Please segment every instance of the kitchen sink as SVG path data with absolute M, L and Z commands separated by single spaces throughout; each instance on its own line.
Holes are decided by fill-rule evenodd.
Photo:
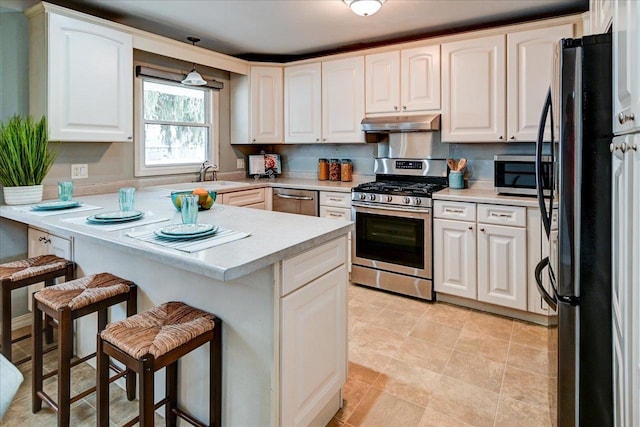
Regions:
M 197 182 L 183 183 L 171 184 L 154 187 L 152 188 L 161 189 L 165 189 L 169 191 L 176 191 L 191 190 L 197 188 L 203 188 L 207 190 L 213 191 L 217 191 L 223 189 L 245 186 L 246 184 L 241 182 L 225 181 L 205 181 L 203 182 Z

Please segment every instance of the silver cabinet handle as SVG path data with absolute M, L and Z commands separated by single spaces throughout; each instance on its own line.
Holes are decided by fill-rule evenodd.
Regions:
M 329 213 L 329 216 L 338 218 L 342 218 L 343 216 L 339 214 L 333 213 Z
M 459 214 L 463 214 L 464 212 L 465 211 L 461 209 L 445 208 L 444 211 L 445 212 Z
M 328 200 L 338 202 L 342 202 L 343 200 L 344 199 L 336 198 L 328 198 Z
M 512 216 L 511 214 L 507 214 L 491 212 L 490 215 L 491 217 L 504 218 L 511 218 Z
M 617 149 L 616 145 L 614 143 L 610 143 L 610 152 L 613 153 L 615 149 Z
M 623 124 L 628 121 L 634 121 L 635 119 L 635 115 L 634 113 L 626 114 L 622 112 L 621 111 L 618 115 L 618 120 L 620 124 Z
M 276 194 L 277 197 L 285 199 L 304 200 L 313 200 L 313 197 L 307 196 L 299 196 L 284 194 Z
M 629 150 L 637 151 L 637 144 L 629 144 L 628 147 Z

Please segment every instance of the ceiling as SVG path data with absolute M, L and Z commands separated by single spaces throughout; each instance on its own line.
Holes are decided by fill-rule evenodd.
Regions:
M 202 39 L 199 46 L 231 55 L 252 59 L 268 58 L 307 57 L 322 53 L 360 48 L 392 41 L 411 40 L 422 36 L 439 34 L 509 22 L 517 22 L 535 18 L 556 16 L 588 10 L 588 0 L 387 0 L 376 15 L 365 17 L 357 16 L 340 0 L 103 0 L 52 0 L 51 2 L 81 10 L 178 40 L 186 40 L 186 36 L 196 36 Z

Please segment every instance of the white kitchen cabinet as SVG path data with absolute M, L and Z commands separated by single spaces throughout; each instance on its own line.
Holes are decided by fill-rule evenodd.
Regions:
M 528 297 L 527 308 L 529 312 L 548 316 L 553 312 L 538 291 L 535 275 L 535 269 L 538 263 L 545 257 L 549 257 L 553 270 L 557 272 L 557 244 L 558 240 L 557 223 L 557 211 L 553 212 L 550 237 L 548 239 L 541 221 L 541 216 L 539 208 L 527 208 L 527 277 Z M 543 287 L 551 294 L 553 294 L 548 276 L 545 271 L 542 276 Z
M 71 237 L 61 237 L 36 228 L 28 227 L 28 257 L 33 257 L 43 255 L 54 255 L 69 260 L 73 260 L 72 241 Z M 31 298 L 31 294 L 44 287 L 44 282 L 29 286 L 28 296 L 28 307 L 30 311 L 32 304 Z M 56 281 L 62 282 L 65 278 L 58 278 Z
M 351 193 L 322 191 L 321 190 L 319 198 L 319 217 L 324 218 L 342 219 L 350 221 L 352 220 L 351 206 Z M 347 256 L 347 260 L 348 272 L 351 273 L 351 240 L 352 236 L 350 231 L 348 235 Z
M 216 203 L 233 206 L 238 206 L 266 210 L 266 204 L 265 188 L 258 188 L 256 189 L 244 190 L 224 193 L 220 194 L 216 202 Z
M 288 67 L 284 68 L 284 111 L 285 143 L 319 143 L 322 137 L 321 88 L 321 62 Z
M 590 0 L 589 4 L 590 32 L 592 34 L 597 34 L 606 33 L 612 25 L 612 4 L 621 0 Z
M 250 113 L 251 119 L 251 143 L 263 144 L 266 143 L 282 143 L 284 139 L 283 134 L 283 72 L 281 67 L 271 67 L 253 66 L 250 71 L 250 99 L 251 109 Z
M 133 59 L 132 36 L 124 32 L 47 11 L 43 8 L 31 9 L 29 14 L 30 58 L 29 74 L 30 86 L 30 114 L 36 118 L 47 115 L 50 141 L 103 141 L 108 142 L 133 141 Z
M 409 112 L 431 110 L 438 110 L 440 106 L 440 45 L 435 45 L 369 55 L 366 56 L 366 113 L 382 113 Z
M 505 35 L 491 36 L 442 44 L 442 142 L 504 142 L 506 117 L 505 104 L 505 81 L 506 77 L 505 54 Z
M 640 3 L 636 0 L 615 0 L 613 4 L 613 99 L 613 130 L 615 134 L 619 134 L 640 131 L 640 46 L 638 42 L 640 35 Z
M 507 33 L 507 129 L 506 133 L 509 142 L 525 141 L 530 142 L 536 140 L 542 110 L 548 90 L 553 81 L 554 63 L 554 45 L 564 38 L 569 38 L 573 36 L 573 24 L 567 24 L 534 30 Z M 544 136 L 546 141 L 550 141 L 550 121 L 548 121 Z M 556 129 L 556 140 L 558 134 Z
M 360 124 L 364 114 L 365 97 L 364 90 L 364 56 L 322 62 L 322 142 L 331 143 L 364 143 L 364 135 Z
M 283 262 L 283 277 L 287 275 L 289 270 L 297 277 L 305 278 L 299 287 L 282 297 L 280 307 L 281 345 L 280 349 L 281 361 L 281 425 L 292 426 L 306 426 L 311 424 L 314 417 L 342 387 L 346 380 L 347 366 L 347 339 L 345 325 L 347 321 L 347 272 L 343 262 L 346 239 L 342 238 Z M 296 267 L 300 263 L 307 265 L 311 268 L 301 269 Z M 335 250 L 337 245 L 341 247 L 342 252 Z M 312 270 L 312 275 L 306 274 L 307 270 Z M 337 266 L 333 260 L 340 260 Z M 342 256 L 334 256 L 340 252 Z M 295 274 L 296 270 L 303 274 Z
M 477 299 L 477 267 L 475 222 L 458 221 L 435 218 L 434 223 L 434 291 L 472 299 Z

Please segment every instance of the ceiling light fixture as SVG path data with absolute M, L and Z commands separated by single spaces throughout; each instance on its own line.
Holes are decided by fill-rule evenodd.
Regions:
M 358 15 L 363 16 L 369 16 L 375 14 L 381 7 L 385 0 L 341 0 L 350 7 L 352 11 Z
M 196 70 L 195 63 L 193 63 L 193 67 L 191 71 L 181 83 L 185 85 L 192 86 L 202 86 L 208 84 Z M 201 39 L 194 37 L 188 37 L 187 40 L 191 41 L 193 46 Z

